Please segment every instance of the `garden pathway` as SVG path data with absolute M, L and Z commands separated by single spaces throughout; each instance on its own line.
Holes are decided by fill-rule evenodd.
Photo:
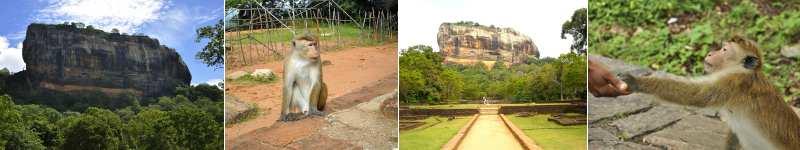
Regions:
M 475 149 L 481 150 L 488 149 L 520 150 L 523 149 L 522 145 L 517 141 L 510 130 L 506 126 L 500 117 L 497 113 L 497 108 L 481 108 L 481 114 L 476 121 L 461 143 L 458 148 L 462 150 Z

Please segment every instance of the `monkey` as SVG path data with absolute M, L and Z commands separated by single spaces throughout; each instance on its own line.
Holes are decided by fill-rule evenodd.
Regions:
M 627 83 L 630 91 L 650 94 L 659 97 L 661 101 L 681 105 L 712 109 L 718 111 L 721 119 L 730 127 L 742 148 L 754 150 L 781 149 L 800 149 L 800 121 L 788 104 L 783 101 L 776 87 L 769 82 L 766 76 L 762 72 L 763 63 L 760 51 L 755 42 L 737 35 L 722 43 L 722 47 L 717 50 L 713 50 L 709 52 L 703 62 L 705 75 L 697 77 L 680 77 L 676 78 L 658 77 L 649 73 L 635 75 L 631 73 L 624 73 L 620 75 L 620 79 Z
M 319 47 L 318 46 L 318 38 L 308 31 L 293 38 L 291 45 L 292 49 L 285 59 L 284 62 L 282 102 L 280 121 L 289 121 L 298 120 L 305 116 L 314 115 L 323 116 L 326 114 L 323 112 L 327 99 L 327 85 L 323 82 L 322 73 L 322 67 Z M 300 112 L 293 112 L 293 109 L 299 109 Z

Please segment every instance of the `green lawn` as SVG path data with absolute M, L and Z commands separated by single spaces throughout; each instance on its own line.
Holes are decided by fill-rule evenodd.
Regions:
M 517 117 L 514 115 L 507 115 L 506 117 L 525 133 L 529 137 L 533 139 L 541 148 L 548 150 L 586 150 L 586 141 L 587 127 L 586 125 L 568 126 L 562 126 L 553 122 L 547 121 L 548 115 L 542 114 L 531 117 Z
M 469 120 L 471 116 L 458 117 L 451 121 L 447 121 L 447 118 L 441 117 L 433 116 L 424 120 L 426 124 L 411 130 L 404 131 L 400 131 L 400 148 L 404 150 L 438 150 L 452 138 Z
M 242 85 L 247 85 L 266 84 L 274 83 L 280 80 L 278 77 L 274 75 L 270 76 L 254 76 L 250 74 L 248 74 L 236 79 L 226 79 L 227 84 L 228 83 L 232 83 Z

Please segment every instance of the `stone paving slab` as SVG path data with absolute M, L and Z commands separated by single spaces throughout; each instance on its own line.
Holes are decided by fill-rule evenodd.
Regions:
M 703 115 L 691 115 L 682 119 L 675 124 L 665 129 L 646 136 L 644 138 L 644 142 L 647 143 L 663 147 L 668 147 L 674 149 L 725 149 L 727 144 L 727 140 L 731 130 L 721 121 L 702 116 Z
M 600 128 L 590 128 L 588 132 L 588 141 L 619 141 L 618 137 L 614 136 L 610 131 Z
M 589 142 L 589 149 L 594 150 L 659 150 L 661 149 L 656 147 L 630 142 L 623 142 L 603 141 L 593 141 Z
M 632 94 L 625 96 L 620 96 L 616 98 L 598 97 L 594 97 L 590 95 L 589 102 L 589 106 L 588 116 L 590 124 L 600 120 L 607 119 L 616 116 L 636 112 L 651 107 L 652 101 L 643 98 L 648 97 L 643 94 Z
M 647 132 L 662 128 L 669 124 L 674 122 L 691 113 L 680 108 L 673 107 L 657 106 L 647 111 L 642 113 L 629 116 L 625 118 L 614 121 L 611 125 L 619 129 L 623 138 L 630 138 L 641 135 Z

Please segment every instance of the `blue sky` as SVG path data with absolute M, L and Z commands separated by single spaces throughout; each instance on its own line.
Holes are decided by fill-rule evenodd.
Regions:
M 116 28 L 121 32 L 130 34 L 141 33 L 157 39 L 164 45 L 176 49 L 188 66 L 192 76 L 192 84 L 222 82 L 224 70 L 206 66 L 193 56 L 204 47 L 206 40 L 196 44 L 194 40 L 196 36 L 195 29 L 203 26 L 212 25 L 223 16 L 223 0 L 17 0 L 15 1 L 4 1 L 5 5 L 0 5 L 0 28 L 0 68 L 8 68 L 13 72 L 21 71 L 25 67 L 21 57 L 22 42 L 25 37 L 25 29 L 31 23 L 48 23 L 81 22 L 106 31 Z

